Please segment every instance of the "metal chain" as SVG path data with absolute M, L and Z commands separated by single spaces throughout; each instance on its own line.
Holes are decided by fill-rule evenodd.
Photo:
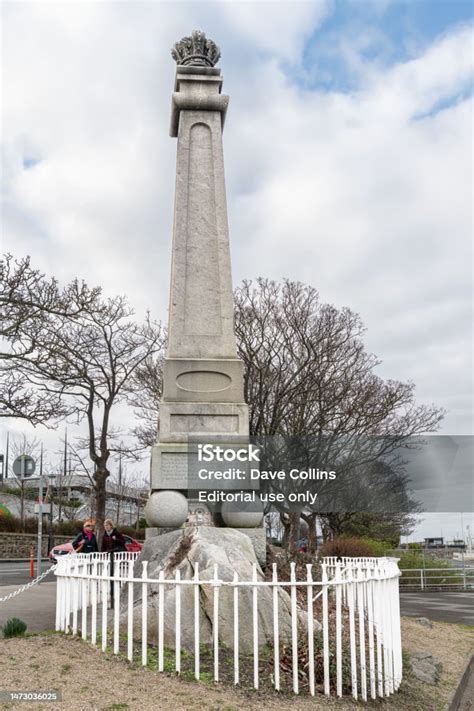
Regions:
M 18 589 L 12 592 L 6 596 L 0 599 L 0 603 L 7 601 L 10 599 L 23 592 L 34 585 L 38 583 L 51 572 L 55 570 L 58 564 L 56 563 L 47 570 L 45 571 L 39 576 L 37 578 L 22 586 Z

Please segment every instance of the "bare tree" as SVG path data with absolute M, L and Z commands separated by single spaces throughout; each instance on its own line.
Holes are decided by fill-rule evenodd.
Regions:
M 134 433 L 142 446 L 146 448 L 153 446 L 156 442 L 158 435 L 157 431 L 159 420 L 159 407 L 162 394 L 163 376 L 163 364 L 166 341 L 166 334 L 164 331 L 159 353 L 155 357 L 151 357 L 138 367 L 134 373 L 131 383 L 129 399 L 130 404 L 135 408 L 136 413 L 140 420 L 140 424 L 134 429 Z
M 93 477 L 97 526 L 101 537 L 106 503 L 106 481 L 110 473 L 108 463 L 115 439 L 121 435 L 113 428 L 112 417 L 117 405 L 127 402 L 130 381 L 135 371 L 159 350 L 162 339 L 161 326 L 151 322 L 148 314 L 143 324 L 136 324 L 133 319 L 134 312 L 123 295 L 103 300 L 99 292 L 75 281 L 64 291 L 80 307 L 64 312 L 55 310 L 42 313 L 41 327 L 31 328 L 31 321 L 27 319 L 17 324 L 9 359 L 11 366 L 35 392 L 38 397 L 60 398 L 63 414 L 75 417 L 78 422 L 84 420 L 87 426 L 86 442 L 79 442 L 79 450 L 86 443 L 89 458 L 94 466 Z
M 307 461 L 335 462 L 346 475 L 363 467 L 367 470 L 380 460 L 389 461 L 397 467 L 400 447 L 409 447 L 414 436 L 435 431 L 444 415 L 444 411 L 434 406 L 418 405 L 415 401 L 415 384 L 381 379 L 374 371 L 380 361 L 364 349 L 363 339 L 364 328 L 359 316 L 346 308 L 340 309 L 320 302 L 318 292 L 311 287 L 285 280 L 281 283 L 260 279 L 256 283 L 246 282 L 236 290 L 236 331 L 239 355 L 245 366 L 245 394 L 250 410 L 250 431 L 255 435 L 293 437 L 298 434 L 308 445 Z M 306 508 L 305 513 L 311 545 L 315 545 L 317 514 Z M 289 548 L 295 550 L 299 516 L 288 510 L 291 529 Z
M 1 340 L 0 361 L 0 417 L 12 417 L 25 419 L 35 425 L 40 423 L 49 426 L 66 414 L 60 392 L 46 391 L 39 393 L 17 366 L 19 357 L 41 357 L 41 353 L 37 349 L 37 340 L 41 341 L 43 330 L 51 316 L 76 316 L 94 301 L 100 293 L 100 289 L 89 290 L 86 285 L 76 280 L 62 290 L 54 278 L 48 278 L 38 270 L 32 269 L 29 256 L 15 261 L 8 253 L 0 262 L 0 336 Z
M 109 503 L 113 500 L 117 502 L 112 514 L 118 525 L 125 520 L 124 513 L 126 505 L 133 520 L 129 520 L 130 525 L 134 523 L 137 530 L 139 526 L 140 511 L 145 502 L 144 501 L 143 492 L 145 484 L 144 478 L 141 472 L 130 472 L 124 466 L 121 473 L 117 470 L 112 474 L 109 480 Z
M 410 443 L 415 435 L 435 431 L 445 413 L 440 408 L 415 403 L 415 384 L 391 380 L 385 381 L 374 373 L 380 360 L 366 351 L 363 343 L 364 327 L 359 316 L 347 308 L 339 309 L 321 302 L 317 291 L 312 287 L 287 280 L 279 283 L 259 278 L 255 283 L 246 280 L 235 292 L 235 325 L 238 353 L 244 364 L 244 388 L 250 416 L 250 433 L 255 437 L 282 437 L 284 450 L 288 438 L 300 437 L 306 448 L 306 461 L 337 462 L 339 470 L 347 476 L 366 470 L 382 459 L 397 467 L 397 451 Z M 145 416 L 146 426 L 141 429 L 143 444 L 150 445 L 155 442 L 162 382 L 162 354 L 135 371 L 135 405 L 141 417 Z M 310 548 L 315 548 L 318 511 L 307 507 L 296 509 L 283 504 L 279 508 L 290 550 L 295 551 L 301 515 L 307 523 Z M 285 483 L 271 482 L 267 487 L 285 493 Z M 275 458 L 285 456 L 280 447 Z M 338 489 L 332 485 L 326 489 L 334 493 Z M 408 512 L 411 503 L 404 501 Z

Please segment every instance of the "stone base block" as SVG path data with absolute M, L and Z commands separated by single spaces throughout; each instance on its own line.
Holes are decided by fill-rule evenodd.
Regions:
M 224 462 L 199 462 L 197 453 L 198 449 L 197 444 L 191 441 L 189 444 L 181 442 L 171 443 L 160 443 L 152 447 L 151 458 L 151 482 L 150 487 L 152 491 L 167 489 L 179 491 L 187 491 L 255 489 L 259 488 L 258 480 L 250 480 L 250 473 L 251 464 L 247 462 L 228 463 Z M 199 473 L 200 469 L 219 469 L 223 470 L 231 468 L 234 464 L 240 468 L 242 479 L 224 479 L 200 478 Z M 211 443 L 218 440 L 220 445 L 224 447 L 246 447 L 249 439 L 245 437 L 226 437 L 225 441 L 220 437 L 215 436 L 209 438 L 208 442 Z
M 169 402 L 163 401 L 160 406 L 160 424 L 159 443 L 179 443 L 187 440 L 189 436 L 209 437 L 211 442 L 213 436 L 248 436 L 248 407 L 245 403 L 213 402 Z
M 244 399 L 243 394 L 243 362 L 237 359 L 206 359 L 166 358 L 163 367 L 163 402 L 170 402 L 213 402 L 242 403 Z

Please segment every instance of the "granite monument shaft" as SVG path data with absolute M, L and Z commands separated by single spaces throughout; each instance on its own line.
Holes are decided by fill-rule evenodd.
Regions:
M 237 357 L 233 318 L 233 298 L 224 170 L 222 135 L 229 99 L 222 91 L 223 80 L 220 69 L 214 66 L 220 55 L 219 48 L 202 33 L 196 31 L 173 47 L 172 54 L 177 63 L 175 85 L 172 97 L 170 134 L 177 139 L 176 179 L 169 306 L 168 346 L 163 368 L 163 393 L 161 401 L 158 442 L 152 449 L 151 494 L 146 513 L 149 524 L 156 526 L 176 526 L 188 512 L 179 492 L 188 489 L 187 467 L 190 436 L 235 438 L 248 436 L 248 411 L 243 392 L 243 364 Z

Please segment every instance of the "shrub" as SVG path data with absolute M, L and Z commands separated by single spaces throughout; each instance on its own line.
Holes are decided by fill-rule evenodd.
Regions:
M 26 623 L 21 620 L 17 618 L 10 618 L 3 627 L 3 634 L 4 638 L 9 638 L 21 636 L 25 634 L 27 627 Z
M 4 532 L 15 533 L 21 532 L 22 528 L 20 518 L 13 515 L 9 516 L 0 516 L 0 531 Z M 33 533 L 37 532 L 37 518 L 32 516 L 25 516 L 24 521 L 24 527 L 23 532 L 28 533 Z
M 319 557 L 332 556 L 351 558 L 367 558 L 371 556 L 379 556 L 383 555 L 386 545 L 380 541 L 374 541 L 369 538 L 335 538 L 331 541 L 326 541 L 320 548 L 318 552 Z

